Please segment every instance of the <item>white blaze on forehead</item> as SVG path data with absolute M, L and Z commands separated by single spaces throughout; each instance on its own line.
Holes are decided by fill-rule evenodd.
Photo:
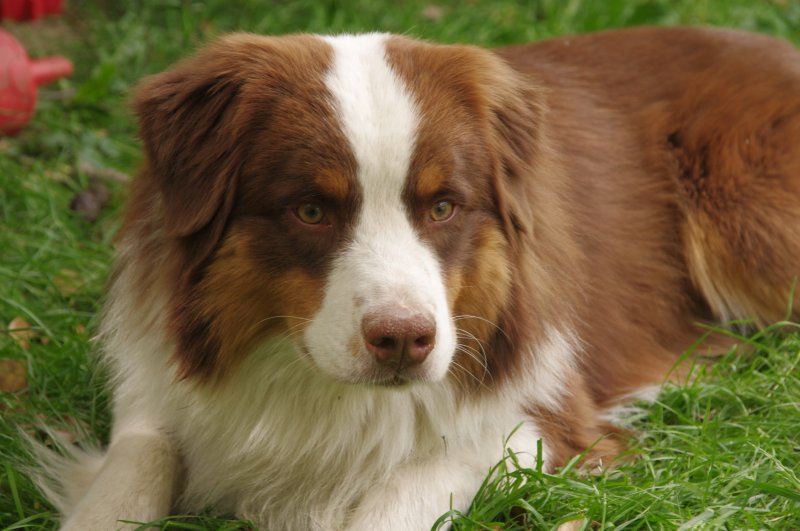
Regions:
M 407 313 L 434 317 L 436 325 L 436 339 L 434 349 L 424 363 L 422 378 L 437 379 L 443 377 L 451 360 L 455 342 L 440 265 L 434 253 L 420 238 L 414 228 L 402 196 L 415 147 L 419 118 L 419 113 L 409 90 L 387 62 L 385 44 L 388 37 L 382 33 L 357 36 L 325 37 L 326 42 L 333 48 L 333 60 L 325 79 L 341 130 L 348 141 L 357 164 L 357 178 L 361 194 L 360 210 L 356 213 L 351 241 L 339 253 L 329 274 L 321 307 L 304 334 L 304 342 L 316 364 L 331 375 L 352 381 L 374 369 L 375 359 L 362 347 L 361 324 L 365 314 L 405 309 Z
M 418 114 L 410 94 L 386 60 L 385 42 L 388 36 L 384 34 L 366 34 L 368 35 L 327 37 L 326 41 L 334 48 L 334 62 L 326 77 L 326 85 L 334 98 L 343 131 L 348 139 L 359 167 L 358 175 L 365 199 L 380 199 L 395 201 L 395 206 L 399 206 L 403 187 L 414 147 L 418 122 Z

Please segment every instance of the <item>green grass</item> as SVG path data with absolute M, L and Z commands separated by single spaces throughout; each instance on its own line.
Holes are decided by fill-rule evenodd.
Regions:
M 5 24 L 34 54 L 65 53 L 76 61 L 76 75 L 42 90 L 36 120 L 17 138 L 0 140 L 0 358 L 19 360 L 27 370 L 28 385 L 23 390 L 0 395 L 0 529 L 57 528 L 56 519 L 49 504 L 39 495 L 24 473 L 26 458 L 19 430 L 43 437 L 38 427 L 46 423 L 68 433 L 104 440 L 109 428 L 108 399 L 103 377 L 93 365 L 91 337 L 109 265 L 125 187 L 109 180 L 111 199 L 98 220 L 90 223 L 68 208 L 74 195 L 89 186 L 93 174 L 109 168 L 132 174 L 139 160 L 139 146 L 125 102 L 128 91 L 141 76 L 158 71 L 215 35 L 237 29 L 274 34 L 299 31 L 326 32 L 377 30 L 400 32 L 443 42 L 467 42 L 490 46 L 570 33 L 638 24 L 712 24 L 754 30 L 800 42 L 800 3 L 795 0 L 654 0 L 640 1 L 544 0 L 538 1 L 478 0 L 436 4 L 442 8 L 440 19 L 423 16 L 426 1 L 391 2 L 374 0 L 266 2 L 256 0 L 192 2 L 179 0 L 114 2 L 72 0 L 67 15 L 30 26 Z M 631 460 L 618 469 L 590 477 L 570 467 L 555 474 L 507 467 L 514 457 L 502 463 L 482 489 L 469 513 L 456 520 L 456 529 L 516 528 L 551 528 L 570 520 L 581 528 L 755 528 L 800 529 L 800 383 L 798 379 L 800 336 L 792 326 L 758 336 L 754 352 L 730 355 L 708 369 L 698 369 L 698 377 L 690 386 L 669 388 L 658 401 L 633 419 L 636 436 Z M 201 517 L 162 521 L 163 529 L 238 529 L 247 524 Z M 23 317 L 38 335 L 24 350 L 3 328 L 16 317 Z
M 774 331 L 749 341 L 756 349 L 746 355 L 732 353 L 711 367 L 696 367 L 696 378 L 689 386 L 669 386 L 657 401 L 633 419 L 636 446 L 630 450 L 631 461 L 618 468 L 592 477 L 577 472 L 572 465 L 554 475 L 536 469 L 513 470 L 514 455 L 498 465 L 498 474 L 485 484 L 470 513 L 455 528 L 476 529 L 492 521 L 502 521 L 506 529 L 549 528 L 560 522 L 575 521 L 579 529 L 666 529 L 698 527 L 716 529 L 800 529 L 800 440 L 797 433 L 800 420 L 800 338 L 797 334 L 778 334 Z

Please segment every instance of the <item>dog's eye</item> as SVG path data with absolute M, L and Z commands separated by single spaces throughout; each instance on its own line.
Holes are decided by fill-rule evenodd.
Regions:
M 437 201 L 432 207 L 430 212 L 430 216 L 432 220 L 438 222 L 442 222 L 447 220 L 453 216 L 454 210 L 454 205 L 448 201 Z
M 307 224 L 314 225 L 321 223 L 324 218 L 324 211 L 320 205 L 313 203 L 306 203 L 299 206 L 296 211 L 297 217 L 303 222 Z

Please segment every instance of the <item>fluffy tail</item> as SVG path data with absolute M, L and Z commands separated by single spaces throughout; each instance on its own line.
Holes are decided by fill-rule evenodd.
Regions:
M 48 433 L 56 445 L 56 449 L 51 449 L 23 432 L 22 437 L 26 439 L 35 463 L 27 472 L 39 489 L 58 510 L 62 517 L 67 518 L 78 503 L 84 496 L 101 469 L 104 459 L 102 451 L 95 447 L 79 448 L 65 440 L 66 439 L 48 429 Z
M 799 317 L 798 294 L 793 288 L 800 273 L 800 100 L 795 89 L 766 91 L 767 97 L 759 90 L 759 83 L 741 91 L 734 115 L 726 106 L 709 106 L 706 113 L 697 112 L 703 118 L 692 121 L 670 136 L 670 143 L 677 165 L 677 176 L 685 217 L 683 232 L 686 259 L 693 282 L 717 317 L 723 322 L 735 319 L 753 319 L 757 326 L 764 326 L 787 317 L 787 304 L 791 309 L 789 317 Z M 793 87 L 800 87 L 800 75 L 790 80 Z M 787 99 L 775 98 L 773 94 L 785 94 Z

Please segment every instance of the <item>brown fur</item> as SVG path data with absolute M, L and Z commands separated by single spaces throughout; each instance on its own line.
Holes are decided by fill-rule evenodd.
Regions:
M 585 360 L 586 378 L 599 404 L 606 404 L 649 379 L 656 380 L 699 332 L 695 324 L 717 318 L 752 318 L 762 325 L 782 316 L 789 299 L 791 281 L 800 273 L 800 166 L 800 157 L 792 154 L 800 143 L 800 59 L 792 46 L 763 37 L 729 30 L 637 29 L 549 41 L 535 45 L 503 49 L 497 53 L 550 89 L 551 134 L 569 169 L 572 202 L 571 209 L 586 266 L 580 282 L 587 302 L 576 309 L 587 349 Z
M 123 233 L 146 242 L 149 232 L 163 233 L 160 253 L 171 257 L 160 285 L 170 290 L 170 329 L 178 344 L 174 356 L 183 376 L 219 379 L 242 358 L 244 352 L 266 333 L 288 330 L 310 316 L 320 296 L 319 282 L 297 283 L 298 279 L 318 278 L 325 264 L 302 262 L 302 250 L 290 249 L 297 267 L 254 270 L 260 248 L 269 245 L 252 236 L 259 217 L 271 207 L 283 211 L 285 205 L 276 205 L 274 200 L 251 201 L 260 195 L 250 188 L 264 178 L 265 167 L 257 164 L 267 151 L 295 146 L 306 139 L 327 117 L 314 106 L 313 92 L 323 91 L 322 73 L 329 60 L 327 47 L 309 36 L 269 39 L 234 34 L 165 73 L 150 78 L 139 86 L 133 105 L 141 121 L 141 134 L 145 145 L 146 163 L 137 180 Z M 336 161 L 345 168 L 331 165 L 318 174 L 306 173 L 304 179 L 322 181 L 342 204 L 347 191 L 341 176 L 347 173 L 347 156 Z M 305 106 L 280 97 L 302 81 L 309 96 Z M 266 144 L 253 131 L 280 130 L 279 139 Z M 253 279 L 270 273 L 270 291 L 266 295 L 258 290 L 265 285 Z M 339 144 L 344 149 L 342 138 L 317 138 L 321 144 Z M 279 292 L 305 297 L 311 303 L 293 303 L 293 297 L 281 297 Z M 280 314 L 292 317 L 284 320 L 263 320 L 275 314 L 281 301 Z M 303 188 L 303 181 L 286 187 Z M 272 190 L 276 197 L 285 192 Z M 309 119 L 297 120 L 303 113 Z
M 763 325 L 782 316 L 800 265 L 800 56 L 792 46 L 760 36 L 731 31 L 676 28 L 623 30 L 488 51 L 464 46 L 435 46 L 399 37 L 391 39 L 387 56 L 421 108 L 422 121 L 404 198 L 415 220 L 425 220 L 433 200 L 454 199 L 461 214 L 442 224 L 417 221 L 418 232 L 440 255 L 462 346 L 451 372 L 470 397 L 519 377 L 520 358 L 543 337 L 545 323 L 566 323 L 575 329 L 583 347 L 560 410 L 530 405 L 560 463 L 612 429 L 597 418 L 600 411 L 647 384 L 660 383 L 702 331 L 697 323 L 748 317 Z M 334 128 L 321 75 L 331 60 L 323 42 L 304 36 L 274 39 L 235 35 L 141 85 L 134 104 L 141 121 L 147 161 L 137 181 L 123 236 L 138 242 L 142 271 L 157 257 L 164 268 L 142 274 L 143 284 L 159 286 L 169 294 L 170 327 L 182 376 L 199 380 L 221 379 L 260 340 L 279 331 L 286 334 L 317 310 L 330 257 L 347 236 L 347 225 L 360 200 L 353 161 L 341 132 Z M 322 224 L 312 236 L 274 230 L 264 219 L 278 220 L 311 183 L 324 191 L 319 199 L 343 230 Z M 605 460 L 620 448 L 611 439 L 597 444 L 595 454 Z

